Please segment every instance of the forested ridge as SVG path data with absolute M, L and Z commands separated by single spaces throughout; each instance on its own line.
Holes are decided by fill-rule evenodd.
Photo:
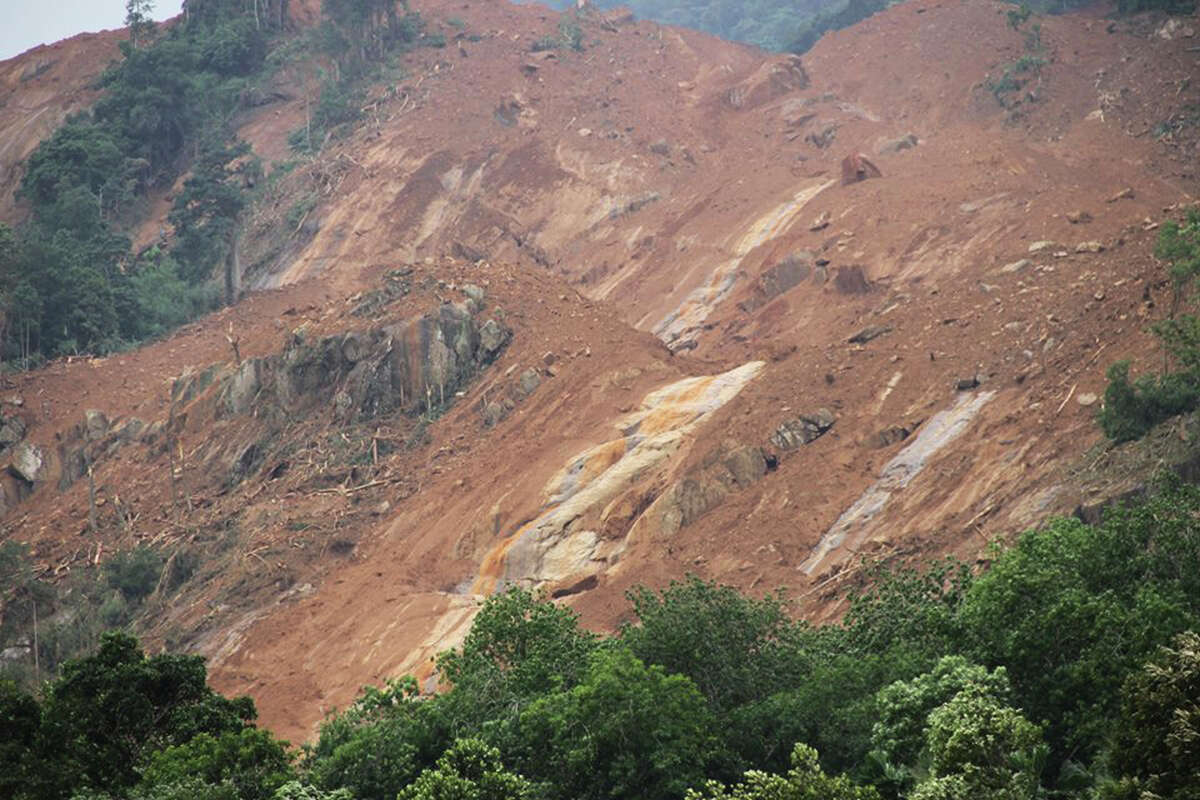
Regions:
M 351 707 L 326 719 L 315 742 L 296 749 L 253 727 L 253 706 L 247 699 L 227 700 L 207 689 L 200 658 L 166 654 L 147 657 L 128 633 L 106 633 L 96 653 L 71 661 L 42 686 L 0 682 L 0 794 L 20 800 L 136 798 L 250 800 L 441 798 L 837 799 L 946 798 L 1194 798 L 1200 783 L 1200 489 L 1164 478 L 1153 495 L 1138 504 L 1109 510 L 1099 525 L 1061 518 L 994 551 L 986 570 L 947 560 L 918 567 L 877 567 L 840 624 L 817 627 L 790 619 L 784 594 L 755 598 L 696 578 L 630 594 L 629 623 L 609 637 L 586 632 L 570 610 L 515 587 L 488 599 L 461 648 L 440 655 L 436 665 L 444 692 L 423 697 L 410 677 L 365 690 Z
M 283 65 L 302 60 L 316 61 L 320 88 L 306 126 L 292 138 L 299 157 L 311 153 L 335 127 L 357 120 L 361 86 L 385 64 L 385 57 L 421 39 L 421 18 L 394 0 L 324 0 L 320 25 L 302 32 L 288 30 L 287 0 L 188 0 L 182 18 L 161 29 L 148 19 L 149 0 L 128 0 L 128 39 L 120 44 L 121 55 L 99 78 L 100 97 L 91 109 L 68 118 L 26 161 L 18 195 L 28 215 L 15 229 L 0 222 L 0 359 L 26 367 L 59 355 L 112 352 L 161 334 L 238 296 L 239 284 L 233 257 L 245 212 L 268 186 L 267 167 L 235 133 L 239 114 L 258 103 L 258 87 Z M 172 200 L 169 225 L 152 244 L 134 251 L 130 235 L 144 222 L 151 193 L 169 190 L 181 176 L 188 176 Z M 282 175 L 295 163 L 270 165 Z
M 745 42 L 768 50 L 802 53 L 811 48 L 825 32 L 842 29 L 900 2 L 900 0 L 598 0 L 595 4 L 598 8 L 629 7 L 639 17 L 667 24 L 698 29 L 728 39 Z M 1188 0 L 1118 0 L 1114 10 L 1121 14 L 1157 9 L 1174 12 L 1188 10 L 1194 5 Z M 1090 0 L 1033 0 L 1021 4 L 1041 13 L 1061 13 L 1091 4 Z M 558 0 L 552 4 L 562 8 L 574 7 L 575 3 Z

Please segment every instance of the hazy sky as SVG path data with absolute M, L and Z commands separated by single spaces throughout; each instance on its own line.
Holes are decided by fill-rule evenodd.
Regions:
M 90 32 L 121 27 L 125 16 L 125 0 L 0 0 L 0 60 L 4 60 L 43 43 L 52 43 L 81 32 Z M 181 0 L 156 0 L 154 17 L 161 20 L 174 16 L 180 12 Z

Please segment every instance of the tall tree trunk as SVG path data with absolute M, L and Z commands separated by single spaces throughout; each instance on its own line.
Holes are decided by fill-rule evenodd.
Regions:
M 225 286 L 226 290 L 226 305 L 232 305 L 237 302 L 240 295 L 242 278 L 239 251 L 239 238 L 236 229 L 231 235 L 231 252 L 226 262 Z

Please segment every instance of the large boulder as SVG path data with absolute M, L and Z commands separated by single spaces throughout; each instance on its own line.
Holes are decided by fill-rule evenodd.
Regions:
M 33 484 L 42 480 L 45 476 L 45 456 L 42 450 L 37 446 L 23 441 L 14 448 L 9 471 L 28 483 Z
M 479 328 L 479 350 L 477 356 L 478 361 L 482 364 L 492 363 L 508 343 L 512 333 L 493 319 L 489 319 Z

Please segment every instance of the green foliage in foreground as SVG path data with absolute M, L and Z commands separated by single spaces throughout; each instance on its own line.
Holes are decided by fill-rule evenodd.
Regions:
M 228 701 L 207 690 L 200 661 L 180 656 L 145 657 L 127 635 L 108 635 L 96 655 L 71 663 L 35 699 L 12 684 L 0 684 L 0 791 L 22 800 L 590 800 L 615 797 L 642 800 L 967 800 L 1196 798 L 1200 781 L 1200 524 L 1200 489 L 1165 480 L 1149 500 L 1108 514 L 1099 526 L 1061 519 L 995 553 L 991 568 L 978 575 L 953 562 L 876 573 L 872 589 L 854 598 L 844 623 L 819 628 L 789 620 L 782 595 L 755 599 L 692 577 L 658 592 L 640 589 L 630 594 L 633 620 L 614 636 L 598 637 L 581 629 L 573 612 L 515 587 L 486 601 L 462 646 L 438 658 L 444 692 L 423 698 L 411 677 L 366 690 L 350 708 L 327 719 L 297 765 L 279 742 L 249 725 L 254 710 L 246 700 Z

